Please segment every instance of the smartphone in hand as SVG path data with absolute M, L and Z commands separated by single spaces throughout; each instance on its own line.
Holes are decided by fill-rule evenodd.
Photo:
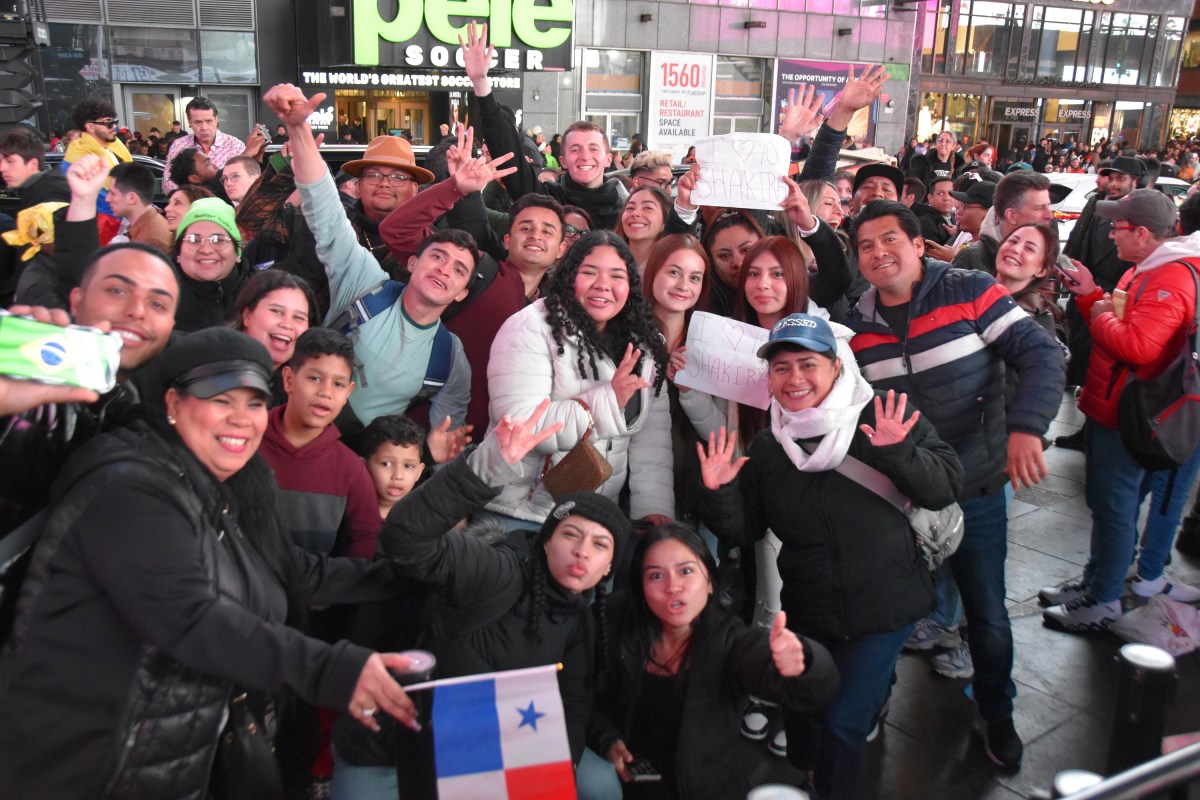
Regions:
M 1080 282 L 1075 275 L 1078 270 L 1068 257 L 1064 255 L 1060 255 L 1054 263 L 1055 270 L 1062 281 L 1071 286 L 1079 286 Z
M 652 764 L 648 760 L 642 759 L 636 759 L 628 764 L 626 768 L 631 777 L 632 782 L 656 782 L 662 780 L 662 776 Z

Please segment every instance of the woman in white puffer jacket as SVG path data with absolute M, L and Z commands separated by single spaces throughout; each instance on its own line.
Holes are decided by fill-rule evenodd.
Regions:
M 523 478 L 508 485 L 487 510 L 519 520 L 542 522 L 555 504 L 540 480 L 547 467 L 556 464 L 581 440 L 593 419 L 596 428 L 587 440 L 611 463 L 613 474 L 597 491 L 615 500 L 629 477 L 631 517 L 663 524 L 674 516 L 673 462 L 668 395 L 663 385 L 667 361 L 665 346 L 641 289 L 639 276 L 627 245 L 610 231 L 594 231 L 581 238 L 565 255 L 550 277 L 543 297 L 508 319 L 493 342 L 488 367 L 491 426 L 503 417 L 524 418 L 548 395 L 552 402 L 539 425 L 565 424 L 563 430 L 543 443 L 522 461 Z

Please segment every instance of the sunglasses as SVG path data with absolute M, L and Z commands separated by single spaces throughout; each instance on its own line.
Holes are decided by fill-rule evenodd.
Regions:
M 92 123 L 95 124 L 111 128 L 119 127 L 119 119 L 115 118 L 109 119 L 100 119 L 92 120 Z
M 566 237 L 577 237 L 590 232 L 590 229 L 584 228 L 580 228 L 570 224 L 564 224 L 564 233 Z

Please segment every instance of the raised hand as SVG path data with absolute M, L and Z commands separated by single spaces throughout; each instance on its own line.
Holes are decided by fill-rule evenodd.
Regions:
M 489 160 L 484 157 L 470 158 L 459 160 L 452 175 L 458 192 L 464 196 L 474 192 L 482 191 L 491 181 L 511 175 L 517 171 L 515 167 L 499 168 L 499 166 L 512 158 L 513 153 L 505 153 L 495 159 Z
M 461 165 L 472 159 L 474 136 L 473 128 L 459 127 L 456 132 L 457 140 L 447 151 L 446 157 L 448 175 L 455 176 Z
M 788 194 L 782 204 L 782 208 L 790 220 L 802 231 L 811 231 L 817 226 L 817 221 L 811 210 L 808 200 L 795 182 L 785 175 L 780 177 L 788 189 Z
M 85 154 L 71 164 L 66 174 L 67 181 L 73 198 L 88 199 L 96 198 L 104 187 L 109 171 L 109 165 L 96 154 Z
M 797 635 L 786 628 L 786 613 L 781 611 L 776 614 L 770 634 L 770 646 L 774 663 L 779 673 L 784 677 L 795 677 L 803 674 L 805 670 L 804 648 Z
M 451 417 L 446 417 L 442 424 L 430 430 L 427 439 L 427 444 L 435 463 L 444 463 L 456 457 L 472 440 L 469 435 L 473 429 L 473 425 L 467 425 L 451 430 Z
M 307 99 L 302 90 L 292 84 L 279 84 L 271 88 L 263 97 L 263 102 L 277 115 L 281 122 L 290 127 L 297 127 L 305 124 L 308 118 L 326 98 L 325 93 L 319 93 Z
M 902 392 L 897 399 L 895 390 L 888 390 L 885 404 L 877 394 L 874 399 L 876 422 L 875 428 L 865 424 L 858 426 L 867 436 L 873 446 L 884 446 L 898 443 L 904 440 L 920 417 L 920 412 L 915 410 L 909 420 L 903 421 L 908 396 Z
M 710 433 L 707 453 L 702 443 L 697 443 L 697 450 L 699 457 L 703 484 L 707 489 L 714 490 L 733 481 L 742 468 L 749 461 L 748 457 L 735 458 L 737 445 L 735 436 L 728 436 L 725 428 L 721 427 L 718 432 Z
M 472 81 L 486 79 L 495 54 L 495 48 L 489 45 L 487 41 L 487 24 L 478 25 L 474 20 L 467 25 L 467 37 L 465 41 L 460 33 L 459 42 L 463 50 L 464 67 L 468 76 Z
M 781 117 L 779 135 L 793 142 L 817 129 L 825 118 L 821 111 L 825 96 L 816 91 L 816 87 L 805 83 L 799 87 L 790 89 L 787 100 L 787 106 Z
M 389 673 L 388 669 L 404 669 L 410 665 L 411 659 L 394 653 L 373 653 L 365 664 L 353 691 L 348 707 L 349 715 L 376 733 L 381 729 L 375 717 L 381 711 L 387 713 L 412 730 L 420 731 L 421 727 L 416 718 L 416 707 L 401 686 Z
M 647 388 L 650 384 L 640 376 L 633 372 L 641 353 L 640 349 L 635 349 L 632 343 L 627 346 L 626 354 L 618 365 L 611 382 L 618 403 L 618 407 L 623 409 L 637 391 Z
M 245 147 L 244 154 L 257 159 L 265 148 L 267 143 L 265 138 L 259 128 L 256 125 L 244 141 Z
M 853 112 L 865 107 L 877 98 L 884 84 L 889 79 L 889 73 L 883 65 L 875 65 L 867 69 L 857 80 L 854 75 L 854 67 L 850 65 L 848 75 L 848 80 L 838 101 L 838 110 Z
M 502 457 L 509 465 L 514 465 L 540 444 L 563 429 L 563 422 L 558 422 L 538 431 L 537 425 L 550 404 L 550 399 L 546 397 L 535 409 L 529 417 L 524 420 L 514 420 L 506 415 L 499 420 L 489 435 L 495 437 L 500 447 Z
M 677 184 L 676 205 L 685 210 L 694 211 L 697 206 L 691 202 L 691 196 L 700 177 L 700 166 L 698 162 L 694 162 L 688 172 L 679 177 Z

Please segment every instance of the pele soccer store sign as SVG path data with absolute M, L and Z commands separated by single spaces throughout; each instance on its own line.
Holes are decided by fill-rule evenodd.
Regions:
M 656 51 L 651 54 L 651 67 L 647 148 L 651 150 L 672 152 L 675 162 L 681 161 L 689 146 L 710 134 L 714 92 L 715 56 L 711 54 L 664 52 Z
M 566 70 L 571 68 L 572 36 L 575 7 L 574 0 L 352 0 L 353 60 L 357 66 L 400 66 L 413 68 L 462 70 L 459 35 L 466 36 L 466 25 L 472 20 L 488 24 L 488 39 L 498 53 L 493 68 L 512 71 Z

